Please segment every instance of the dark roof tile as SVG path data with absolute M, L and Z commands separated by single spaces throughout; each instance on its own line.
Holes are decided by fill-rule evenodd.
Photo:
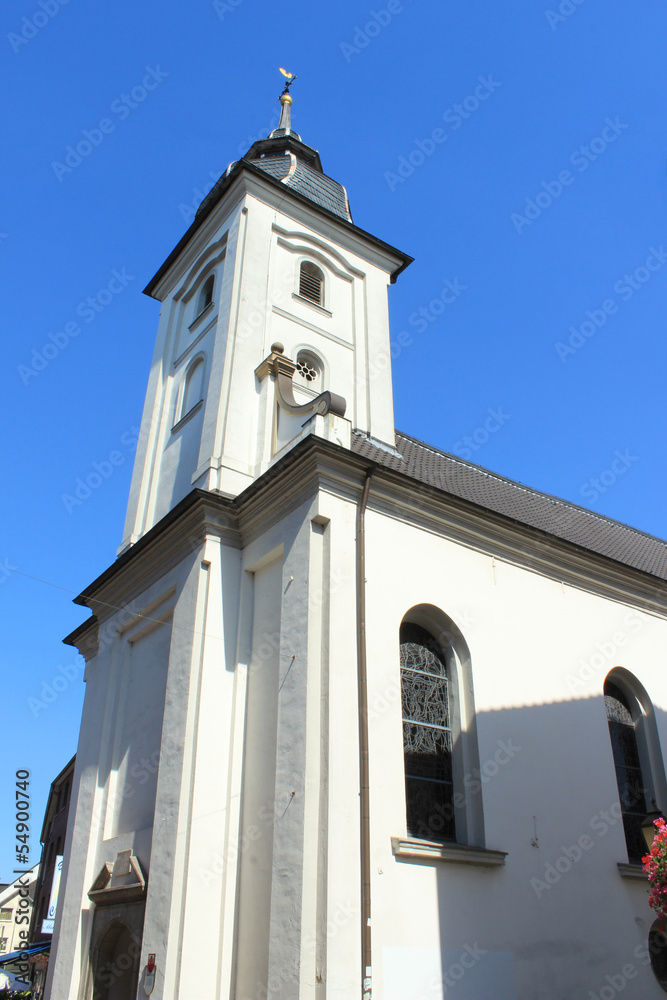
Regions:
M 438 450 L 402 433 L 396 432 L 397 455 L 377 446 L 360 432 L 352 435 L 352 450 L 379 465 L 456 497 L 614 560 L 663 580 L 667 580 L 667 542 L 553 496 L 533 490 L 452 455 Z

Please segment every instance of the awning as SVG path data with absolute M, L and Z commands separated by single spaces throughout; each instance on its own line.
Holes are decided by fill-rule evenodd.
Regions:
M 12 952 L 4 955 L 0 955 L 0 967 L 20 961 L 22 956 L 28 956 L 49 950 L 52 942 L 48 941 L 17 951 Z

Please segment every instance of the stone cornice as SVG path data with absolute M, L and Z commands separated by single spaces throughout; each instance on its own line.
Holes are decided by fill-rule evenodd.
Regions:
M 74 603 L 95 609 L 100 619 L 104 614 L 104 602 L 114 605 L 121 604 L 162 577 L 188 554 L 196 554 L 208 534 L 224 538 L 225 544 L 238 548 L 242 544 L 238 528 L 238 513 L 232 501 L 222 496 L 200 490 L 194 490 L 137 542 L 119 556 L 115 562 L 75 599 Z M 80 633 L 78 628 L 71 636 L 79 638 Z M 80 630 L 91 623 L 87 622 Z
M 156 581 L 190 553 L 194 556 L 207 536 L 218 536 L 226 545 L 242 548 L 322 489 L 355 504 L 361 493 L 365 472 L 373 464 L 359 455 L 312 435 L 301 441 L 234 500 L 201 490 L 194 490 L 75 599 L 75 603 L 94 608 L 101 615 L 105 602 L 118 606 Z M 665 617 L 667 586 L 662 581 L 460 499 L 376 466 L 369 498 L 369 512 L 396 519 L 511 564 L 561 582 Z M 93 621 L 87 621 L 67 638 L 83 645 L 92 641 Z

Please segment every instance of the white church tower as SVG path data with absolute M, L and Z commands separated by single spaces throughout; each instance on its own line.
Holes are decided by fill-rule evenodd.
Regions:
M 352 427 L 394 448 L 394 430 L 386 286 L 412 259 L 353 225 L 345 188 L 323 173 L 319 155 L 291 129 L 291 97 L 287 90 L 282 94 L 282 120 L 267 140 L 256 142 L 242 160 L 232 164 L 198 208 L 196 220 L 144 291 L 163 302 L 121 552 L 138 540 L 194 488 L 238 496 L 301 438 L 312 433 L 349 448 Z
M 144 997 L 154 974 L 153 996 L 241 998 L 320 996 L 328 951 L 337 953 L 338 996 L 360 996 L 359 757 L 357 738 L 355 519 L 359 481 L 338 460 L 356 430 L 391 454 L 395 453 L 387 287 L 412 259 L 353 224 L 345 188 L 323 173 L 319 155 L 291 129 L 289 81 L 283 94 L 280 126 L 228 169 L 200 206 L 194 222 L 145 290 L 162 304 L 119 560 L 77 599 L 95 614 L 68 639 L 87 657 L 87 688 L 77 762 L 79 784 L 50 989 L 52 998 Z M 332 634 L 329 620 L 335 607 L 348 625 Z M 307 446 L 315 439 L 326 449 L 321 455 Z M 331 814 L 337 817 L 335 838 L 329 836 Z
M 387 287 L 412 259 L 353 224 L 345 189 L 322 172 L 319 155 L 291 129 L 289 77 L 279 127 L 228 169 L 200 206 L 193 224 L 145 290 L 163 303 L 123 537 L 116 561 L 76 599 L 93 615 L 67 639 L 86 657 L 86 691 L 46 1000 L 520 1000 L 657 1000 L 667 992 L 667 937 L 650 909 L 640 862 L 650 803 L 667 810 L 664 746 L 667 740 L 667 543 L 439 451 L 394 430 Z

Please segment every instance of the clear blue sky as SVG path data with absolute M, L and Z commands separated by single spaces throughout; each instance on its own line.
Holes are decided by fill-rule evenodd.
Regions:
M 389 293 L 393 337 L 406 333 L 394 370 L 396 424 L 403 431 L 516 479 L 659 535 L 665 536 L 665 322 L 667 307 L 666 157 L 666 9 L 656 5 L 596 0 L 516 3 L 483 0 L 269 3 L 265 0 L 97 1 L 18 0 L 2 7 L 0 41 L 5 76 L 3 189 L 6 195 L 0 224 L 6 349 L 1 388 L 8 426 L 3 453 L 0 595 L 4 715 L 7 735 L 0 781 L 1 801 L 11 804 L 15 769 L 32 769 L 34 862 L 49 783 L 75 751 L 84 686 L 75 652 L 60 641 L 87 616 L 70 600 L 113 561 L 122 533 L 136 427 L 139 422 L 160 306 L 140 292 L 182 235 L 206 186 L 276 123 L 281 65 L 295 72 L 293 125 L 321 154 L 325 171 L 347 186 L 355 222 L 416 258 Z M 62 500 L 113 451 L 123 460 L 85 502 L 70 507 Z M 10 879 L 14 861 L 10 805 L 0 836 L 0 879 Z M 80 162 L 67 149 L 83 142 Z

